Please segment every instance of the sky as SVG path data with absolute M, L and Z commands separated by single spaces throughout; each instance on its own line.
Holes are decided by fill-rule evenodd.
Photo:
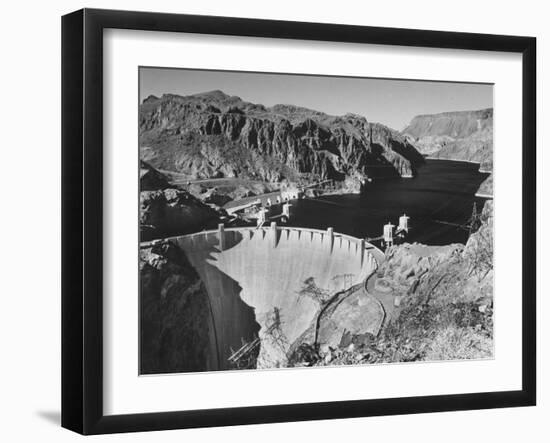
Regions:
M 140 102 L 151 94 L 159 96 L 165 93 L 188 95 L 215 90 L 221 90 L 229 95 L 235 95 L 248 102 L 263 104 L 268 107 L 278 104 L 290 104 L 309 108 L 333 115 L 352 113 L 364 116 L 368 121 L 380 123 L 401 131 L 415 115 L 453 111 L 474 110 L 493 107 L 493 85 L 482 84 L 341 77 L 280 74 L 249 73 L 241 72 L 154 68 L 141 68 L 140 70 Z

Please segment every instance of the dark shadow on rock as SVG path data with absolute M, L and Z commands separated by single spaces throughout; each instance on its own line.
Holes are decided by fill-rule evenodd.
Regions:
M 141 190 L 140 195 L 140 209 L 139 213 L 140 231 L 140 241 L 147 241 L 179 235 L 183 235 L 202 230 L 215 229 L 223 213 L 214 209 L 186 191 L 174 188 L 150 191 Z
M 152 374 L 178 372 L 197 372 L 216 368 L 217 362 L 210 351 L 214 344 L 210 309 L 206 289 L 200 278 L 181 249 L 168 241 L 140 251 L 140 374 Z
M 389 178 L 400 178 L 400 175 L 394 164 L 383 157 L 384 148 L 380 144 L 372 143 L 371 146 L 372 153 L 366 152 L 367 163 L 365 169 L 369 177 L 376 179 Z
M 204 240 L 204 249 L 192 253 L 191 262 L 200 275 L 207 289 L 211 308 L 212 318 L 215 330 L 217 345 L 219 368 L 221 370 L 232 368 L 227 359 L 244 344 L 252 341 L 256 338 L 261 327 L 256 320 L 255 310 L 241 299 L 242 286 L 230 276 L 220 270 L 216 265 L 216 255 L 221 251 L 217 237 L 213 236 L 208 240 Z M 237 231 L 227 231 L 224 250 L 228 250 L 238 245 L 243 239 L 243 234 Z
M 242 289 L 239 283 L 216 267 L 216 254 L 220 252 L 220 245 L 216 234 L 197 235 L 194 242 L 188 244 L 182 239 L 173 239 L 155 247 L 154 253 L 160 257 L 152 256 L 146 266 L 140 267 L 141 281 L 140 308 L 140 365 L 143 373 L 201 372 L 211 370 L 233 369 L 228 360 L 231 353 L 257 337 L 260 327 L 256 320 L 254 309 L 243 301 L 240 296 Z M 227 231 L 225 250 L 235 246 L 243 239 L 240 232 Z

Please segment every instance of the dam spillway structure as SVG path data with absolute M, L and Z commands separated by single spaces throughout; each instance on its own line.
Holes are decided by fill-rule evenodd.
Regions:
M 175 244 L 183 251 L 205 285 L 208 295 L 215 338 L 208 351 L 212 370 L 232 369 L 229 358 L 245 344 L 255 341 L 259 343 L 259 354 L 256 361 L 256 368 L 284 367 L 291 347 L 314 323 L 321 309 L 319 301 L 304 294 L 304 285 L 310 284 L 330 294 L 336 294 L 362 284 L 375 272 L 384 255 L 380 250 L 362 239 L 336 233 L 330 227 L 326 231 L 282 226 L 272 223 L 264 227 L 230 228 L 220 225 L 218 229 L 165 239 Z M 274 324 L 274 314 L 277 318 L 276 334 L 273 334 Z

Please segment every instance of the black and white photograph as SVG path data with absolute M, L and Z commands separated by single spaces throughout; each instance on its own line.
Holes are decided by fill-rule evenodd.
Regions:
M 506 3 L 463 0 L 456 6 L 433 0 L 374 2 L 306 0 L 185 2 L 32 0 L 6 3 L 2 28 L 2 233 L 2 349 L 0 442 L 95 442 L 333 443 L 345 440 L 414 443 L 536 443 L 548 440 L 550 345 L 549 299 L 550 239 L 550 155 L 543 142 L 550 117 L 550 87 L 541 87 L 550 74 L 550 28 L 543 2 Z
M 492 359 L 494 351 L 493 258 L 493 84 L 336 76 L 140 67 L 138 108 L 139 154 L 139 371 L 141 375 L 196 372 L 409 363 Z

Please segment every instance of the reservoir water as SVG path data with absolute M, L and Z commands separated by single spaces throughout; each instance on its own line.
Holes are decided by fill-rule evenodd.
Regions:
M 475 202 L 478 211 L 481 211 L 486 200 L 474 196 L 481 182 L 489 175 L 478 171 L 479 165 L 470 163 L 442 160 L 426 160 L 425 164 L 419 167 L 415 178 L 402 178 L 379 180 L 369 185 L 362 195 L 354 194 L 327 196 L 315 199 L 306 199 L 293 202 L 293 218 L 291 222 L 293 226 L 323 229 L 333 227 L 335 231 L 359 237 L 377 237 L 381 235 L 383 225 L 389 221 L 397 225 L 399 215 L 405 214 L 410 217 L 409 224 L 410 230 L 406 242 L 419 242 L 430 245 L 440 245 L 458 242 L 465 243 L 469 232 L 460 228 L 440 223 L 440 221 L 464 225 L 469 219 Z

